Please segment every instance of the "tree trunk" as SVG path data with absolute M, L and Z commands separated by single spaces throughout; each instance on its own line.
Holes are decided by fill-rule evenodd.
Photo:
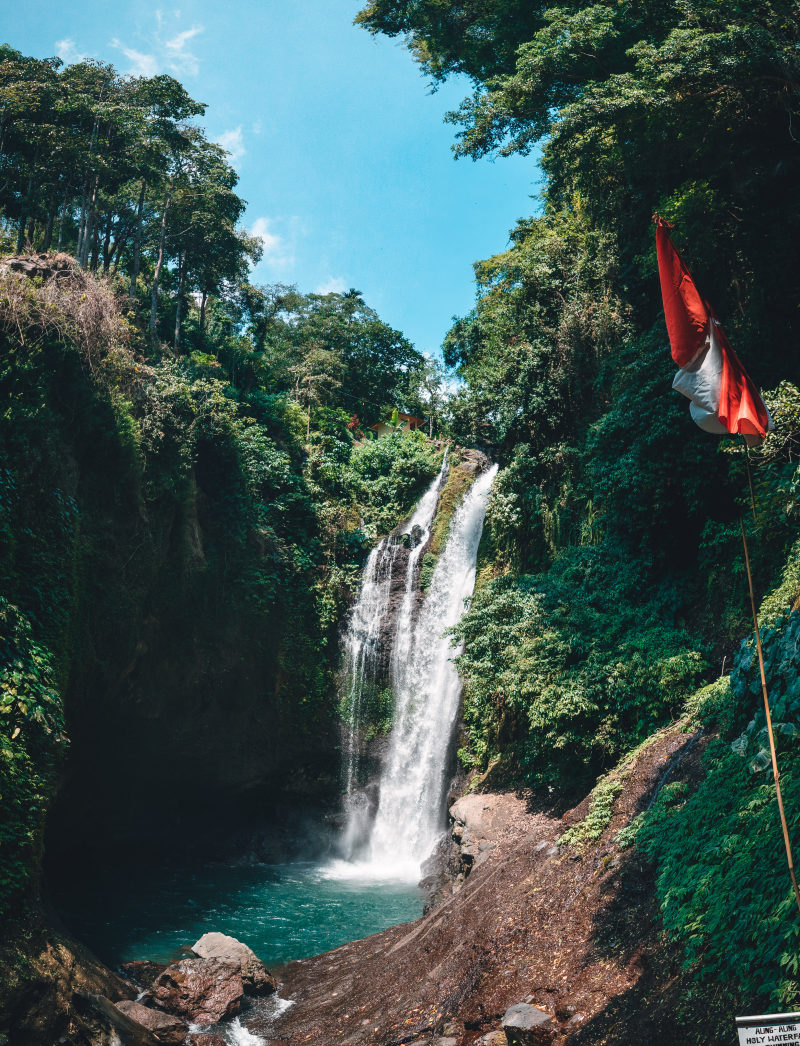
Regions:
M 158 253 L 151 292 L 151 305 L 149 327 L 151 340 L 155 343 L 157 334 L 157 307 L 160 276 L 163 264 L 166 235 L 167 216 L 171 202 L 172 189 L 169 190 L 162 215 Z
M 64 222 L 66 215 L 68 198 L 69 186 L 66 184 L 64 191 L 59 218 L 57 245 L 57 251 L 61 252 L 63 241 L 63 232 Z
M 89 266 L 89 257 L 95 232 L 96 232 L 97 216 L 96 204 L 100 175 L 96 173 L 85 221 L 85 228 L 80 252 L 78 256 L 78 261 L 82 268 L 87 269 Z
M 29 177 L 25 195 L 21 209 L 16 252 L 21 253 L 25 244 L 25 233 L 28 216 L 28 210 L 32 193 L 33 183 L 33 173 Z
M 58 208 L 57 203 L 57 194 L 55 189 L 51 196 L 48 212 L 47 221 L 42 247 L 42 252 L 48 252 L 52 244 L 53 232 L 56 212 Z
M 111 259 L 110 255 L 111 247 L 111 241 L 113 214 L 109 211 L 106 224 L 103 246 L 103 271 L 104 275 L 108 275 Z
M 91 271 L 96 274 L 99 264 L 100 243 L 99 232 L 99 224 L 96 218 L 93 222 L 92 249 Z
M 185 252 L 182 252 L 179 257 L 179 281 L 177 295 L 176 312 L 174 334 L 174 350 L 177 354 L 180 344 L 180 333 L 181 327 L 183 298 L 185 289 L 186 275 L 186 263 Z
M 200 319 L 200 331 L 201 339 L 204 339 L 205 335 L 205 321 L 207 298 L 207 292 L 204 288 L 201 296 Z
M 146 181 L 142 178 L 140 193 L 138 202 L 131 268 L 130 298 L 136 298 L 136 288 L 140 266 L 141 246 L 142 218 L 146 187 Z

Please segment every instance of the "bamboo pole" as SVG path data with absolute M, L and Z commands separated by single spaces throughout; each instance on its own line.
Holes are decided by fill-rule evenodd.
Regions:
M 798 910 L 800 913 L 800 892 L 795 872 L 792 850 L 782 796 L 768 693 L 765 675 L 764 662 L 755 602 L 748 546 L 743 518 L 740 517 L 740 523 L 748 582 L 751 607 L 754 624 L 761 683 L 770 747 L 772 765 L 788 866 Z

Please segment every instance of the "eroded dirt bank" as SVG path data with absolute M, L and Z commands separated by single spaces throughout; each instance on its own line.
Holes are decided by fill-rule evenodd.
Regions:
M 673 725 L 639 754 L 615 803 L 611 820 L 599 839 L 583 847 L 556 845 L 567 826 L 585 818 L 589 799 L 561 819 L 527 811 L 525 801 L 514 796 L 485 797 L 486 824 L 468 840 L 474 864 L 461 889 L 424 918 L 288 967 L 283 996 L 294 1000 L 269 1042 L 287 1044 L 385 1046 L 442 1041 L 442 1046 L 469 1046 L 499 1027 L 506 1008 L 526 1000 L 554 1015 L 555 1043 L 585 1044 L 676 1043 L 722 1043 L 735 1036 L 728 1013 L 714 1012 L 713 993 L 693 991 L 681 970 L 679 952 L 663 940 L 653 892 L 653 872 L 633 850 L 622 850 L 614 837 L 667 780 L 695 777 L 704 739 Z

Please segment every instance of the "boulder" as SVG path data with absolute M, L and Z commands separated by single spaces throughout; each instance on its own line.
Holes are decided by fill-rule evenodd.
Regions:
M 252 950 L 245 944 L 230 936 L 217 932 L 211 932 L 203 935 L 192 948 L 193 953 L 205 959 L 216 959 L 239 967 L 245 992 L 250 995 L 262 995 L 277 992 L 278 984 Z
M 507 1046 L 508 1040 L 504 1031 L 500 1030 L 494 1030 L 485 1034 L 475 1042 L 475 1046 Z
M 216 1023 L 225 1017 L 234 1016 L 239 1012 L 244 991 L 240 968 L 236 965 L 215 959 L 198 958 L 183 960 L 171 965 L 156 978 L 150 990 L 154 1002 L 160 1007 L 193 1023 L 208 1025 Z
M 551 1042 L 558 1032 L 558 1027 L 550 1014 L 536 1006 L 525 1003 L 519 1003 L 509 1008 L 504 1015 L 502 1022 L 503 1028 L 507 1038 L 508 1046 L 542 1046 Z
M 72 1021 L 80 1028 L 84 1041 L 94 1043 L 120 1043 L 124 1046 L 160 1046 L 160 1041 L 146 1028 L 117 1009 L 116 1005 L 104 997 L 97 995 L 74 992 L 72 998 Z M 39 1039 L 26 1041 L 44 1041 Z
M 188 1025 L 179 1017 L 146 1007 L 139 1002 L 128 1000 L 124 1000 L 115 1004 L 119 1011 L 153 1033 L 160 1042 L 179 1046 L 183 1042 L 188 1030 Z
M 185 1046 L 227 1046 L 224 1039 L 214 1034 L 192 1033 L 185 1038 Z
M 146 960 L 136 960 L 120 964 L 120 969 L 126 978 L 142 989 L 149 989 L 158 975 L 166 969 L 167 965 Z

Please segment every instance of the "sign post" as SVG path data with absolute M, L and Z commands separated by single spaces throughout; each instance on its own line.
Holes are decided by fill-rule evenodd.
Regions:
M 800 1012 L 792 1013 L 736 1017 L 739 1046 L 785 1046 L 800 1045 Z

